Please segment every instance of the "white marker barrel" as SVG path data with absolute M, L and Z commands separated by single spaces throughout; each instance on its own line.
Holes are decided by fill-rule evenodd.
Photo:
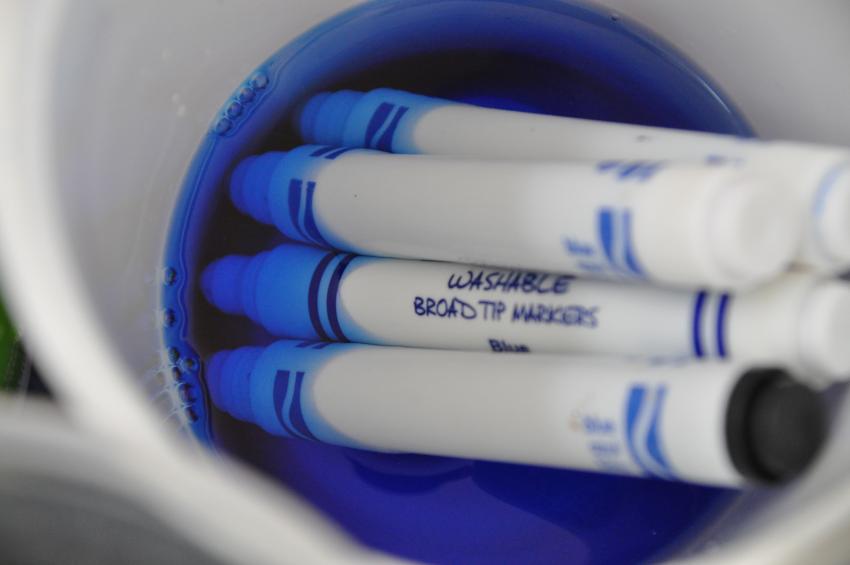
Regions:
M 246 315 L 276 336 L 310 340 L 335 341 L 449 349 L 597 354 L 666 359 L 699 358 L 782 364 L 806 380 L 821 385 L 850 377 L 850 284 L 805 273 L 791 273 L 754 290 L 737 293 L 664 289 L 656 287 L 577 278 L 570 275 L 497 269 L 448 263 L 364 257 L 296 244 L 285 244 L 253 257 L 229 256 L 212 263 L 202 274 L 202 289 L 209 303 L 228 313 Z
M 786 142 L 763 142 L 731 136 L 483 108 L 389 89 L 378 89 L 365 93 L 343 91 L 316 95 L 307 102 L 297 118 L 297 127 L 308 142 L 371 148 L 394 152 L 513 159 L 554 160 L 558 159 L 687 160 L 712 164 L 728 164 L 771 177 L 796 199 L 805 230 L 796 258 L 799 263 L 829 271 L 842 271 L 850 268 L 850 149 Z M 653 164 L 621 163 L 622 175 L 633 169 Z
M 799 222 L 790 199 L 761 180 L 724 167 L 656 165 L 625 176 L 607 163 L 545 163 L 472 161 L 446 157 L 394 155 L 373 151 L 305 145 L 287 153 L 248 159 L 233 172 L 230 195 L 237 207 L 262 222 L 272 221 L 285 235 L 295 240 L 370 255 L 441 260 L 575 273 L 684 286 L 741 287 L 772 278 L 789 262 L 798 243 Z
M 782 482 L 798 474 L 812 461 L 825 435 L 824 409 L 819 396 L 778 369 L 745 369 L 738 365 L 714 363 L 672 366 L 627 363 L 608 359 L 554 356 L 496 356 L 478 353 L 283 340 L 264 348 L 244 348 L 215 354 L 206 366 L 207 383 L 213 404 L 239 419 L 257 424 L 271 434 L 378 451 L 407 452 L 533 464 L 731 486 L 754 482 Z

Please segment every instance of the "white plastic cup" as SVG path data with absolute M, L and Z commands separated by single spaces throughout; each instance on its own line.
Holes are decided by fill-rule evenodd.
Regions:
M 220 107 L 240 81 L 276 49 L 355 2 L 331 0 L 257 0 L 249 9 L 240 1 L 77 2 L 22 0 L 0 3 L 0 104 L 6 111 L 0 135 L 0 255 L 5 299 L 37 362 L 73 424 L 116 445 L 114 461 L 133 471 L 143 487 L 132 493 L 171 524 L 230 561 L 374 563 L 393 559 L 364 551 L 300 501 L 268 486 L 258 475 L 193 456 L 173 440 L 141 382 L 166 368 L 158 319 L 162 255 L 167 230 L 185 171 Z M 725 87 L 757 130 L 771 137 L 849 144 L 845 93 L 850 85 L 850 74 L 836 72 L 850 48 L 846 6 L 823 1 L 773 9 L 767 19 L 762 4 L 723 0 L 695 5 L 668 0 L 640 3 L 612 0 L 604 5 L 638 19 L 659 34 L 673 39 Z M 845 554 L 850 494 L 846 473 L 850 452 L 840 441 L 831 444 L 814 471 L 788 488 L 745 498 L 729 511 L 718 529 L 703 532 L 702 545 L 714 551 L 672 555 L 704 562 L 791 562 L 809 559 L 840 561 Z M 816 41 L 788 42 L 788 31 L 814 16 Z M 837 397 L 836 434 L 850 433 L 846 401 Z M 722 25 L 727 33 L 719 42 L 715 31 Z M 805 97 L 820 92 L 816 102 Z

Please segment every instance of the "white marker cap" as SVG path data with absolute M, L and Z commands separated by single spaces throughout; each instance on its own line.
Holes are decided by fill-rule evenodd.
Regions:
M 837 280 L 827 280 L 815 287 L 803 302 L 798 331 L 800 347 L 800 356 L 805 368 L 809 368 L 817 374 L 831 377 L 830 380 L 850 378 L 850 286 L 845 282 Z
M 816 216 L 819 220 L 816 226 L 821 244 L 831 260 L 845 267 L 850 265 L 850 161 L 842 167 L 833 171 L 823 180 L 822 195 L 821 199 L 817 204 Z
M 770 181 L 731 169 L 718 169 L 708 172 L 703 168 L 677 166 L 661 171 L 652 185 L 646 185 L 647 194 L 636 201 L 637 217 L 654 218 L 655 222 L 635 223 L 635 235 L 643 262 L 651 265 L 655 278 L 687 286 L 701 280 L 716 288 L 745 287 L 764 282 L 777 275 L 791 260 L 799 246 L 801 233 L 801 218 L 794 206 L 794 198 Z M 669 233 L 681 233 L 683 237 L 671 238 Z
M 739 177 L 729 182 L 727 187 L 719 190 L 710 213 L 708 226 L 711 242 L 711 251 L 719 269 L 726 276 L 736 279 L 764 280 L 774 275 L 789 263 L 798 245 L 800 234 L 799 220 L 790 200 L 778 196 L 777 187 L 771 186 L 753 177 Z
M 775 363 L 779 354 L 801 380 L 820 387 L 850 378 L 850 285 L 845 281 L 824 277 L 808 271 L 788 272 L 766 285 L 734 296 L 728 319 L 728 331 L 731 357 L 746 358 L 747 362 Z
M 746 152 L 746 168 L 762 172 L 781 182 L 789 193 L 795 194 L 798 200 L 798 209 L 804 220 L 805 231 L 800 251 L 796 259 L 799 264 L 814 268 L 820 272 L 841 272 L 850 269 L 850 153 L 847 149 L 804 143 L 777 141 L 749 146 Z

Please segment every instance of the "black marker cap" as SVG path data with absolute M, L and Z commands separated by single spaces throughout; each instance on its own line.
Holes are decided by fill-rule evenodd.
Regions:
M 819 394 L 809 387 L 794 380 L 785 370 L 774 368 L 757 368 L 744 373 L 732 393 L 728 408 L 726 423 L 726 439 L 732 461 L 737 470 L 745 477 L 753 481 L 763 483 L 782 483 L 799 475 L 816 457 L 827 436 L 826 408 Z

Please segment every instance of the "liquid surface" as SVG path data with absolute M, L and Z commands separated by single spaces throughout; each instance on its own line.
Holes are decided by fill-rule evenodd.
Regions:
M 616 563 L 654 559 L 699 543 L 699 534 L 737 498 L 737 492 L 689 485 L 516 465 L 413 455 L 385 455 L 270 437 L 257 427 L 232 420 L 209 405 L 203 390 L 203 360 L 219 349 L 272 342 L 273 338 L 243 318 L 223 315 L 207 305 L 196 288 L 199 271 L 214 259 L 230 253 L 254 254 L 283 240 L 276 230 L 239 215 L 227 199 L 226 177 L 240 159 L 256 152 L 288 149 L 301 143 L 289 123 L 294 108 L 310 94 L 327 89 L 390 87 L 496 107 L 544 113 L 746 135 L 749 128 L 715 88 L 670 49 L 624 19 L 577 5 L 545 0 L 525 1 L 378 1 L 342 14 L 281 49 L 238 86 L 214 119 L 187 175 L 172 227 L 163 274 L 164 332 L 175 379 L 181 382 L 187 417 L 197 437 L 244 459 L 303 496 L 361 541 L 381 550 L 432 563 Z

